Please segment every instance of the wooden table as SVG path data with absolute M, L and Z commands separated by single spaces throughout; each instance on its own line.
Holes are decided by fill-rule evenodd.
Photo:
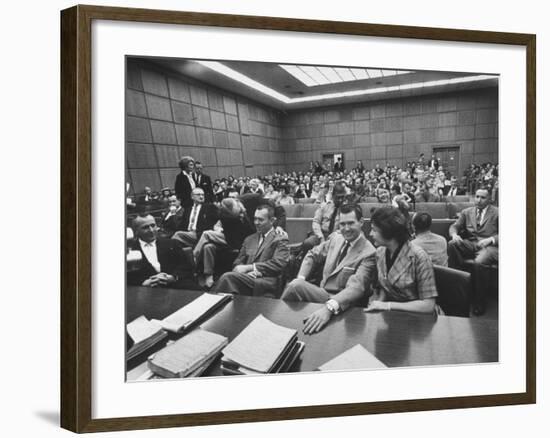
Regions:
M 397 312 L 363 313 L 362 308 L 353 308 L 331 319 L 330 323 L 319 333 L 312 335 L 305 335 L 301 332 L 303 319 L 324 304 L 292 302 L 266 298 L 235 296 L 233 300 L 206 321 L 200 324 L 202 328 L 228 337 L 230 341 L 246 327 L 257 315 L 262 314 L 275 323 L 298 330 L 298 337 L 307 344 L 300 358 L 291 371 L 311 371 L 346 350 L 359 343 L 389 367 L 437 365 L 494 362 L 498 361 L 498 324 L 495 320 L 426 315 Z M 199 296 L 203 292 L 128 286 L 127 291 L 126 321 L 128 322 L 143 314 L 148 318 L 162 319 Z M 127 364 L 128 380 L 134 380 L 146 370 L 146 355 Z M 207 371 L 207 375 L 221 375 L 219 359 Z M 182 336 L 171 334 L 168 339 L 176 339 Z M 163 343 L 155 348 L 162 348 Z

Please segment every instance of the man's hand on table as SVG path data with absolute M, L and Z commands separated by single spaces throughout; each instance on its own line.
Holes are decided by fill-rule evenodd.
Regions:
M 314 312 L 307 317 L 304 321 L 303 334 L 313 334 L 319 332 L 329 321 L 332 315 L 331 311 L 327 307 L 323 306 L 323 307 Z

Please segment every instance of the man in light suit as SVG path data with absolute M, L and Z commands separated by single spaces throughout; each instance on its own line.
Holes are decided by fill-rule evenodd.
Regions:
M 233 271 L 224 273 L 213 287 L 212 291 L 254 296 L 279 296 L 280 291 L 279 287 L 280 277 L 289 260 L 290 255 L 287 234 L 277 235 L 274 228 L 275 216 L 273 207 L 267 204 L 262 204 L 256 210 L 254 216 L 254 222 L 257 232 L 245 238 L 238 255 L 233 264 Z
M 485 313 L 485 303 L 484 294 L 487 282 L 483 280 L 487 273 L 486 267 L 498 263 L 498 208 L 490 204 L 490 193 L 488 189 L 483 188 L 476 191 L 475 198 L 475 206 L 463 210 L 456 221 L 449 229 L 451 240 L 448 246 L 449 266 L 458 269 L 463 269 L 465 259 L 474 259 L 472 278 L 474 286 L 474 303 L 473 314 L 478 315 Z
M 281 298 L 290 301 L 304 301 L 326 303 L 323 307 L 306 318 L 303 330 L 305 334 L 319 332 L 329 321 L 332 316 L 341 312 L 360 300 L 363 296 L 362 292 L 355 289 L 348 289 L 348 279 L 354 274 L 361 263 L 365 264 L 367 270 L 376 271 L 375 249 L 362 232 L 362 212 L 359 205 L 347 204 L 340 207 L 339 218 L 339 232 L 335 232 L 325 241 L 308 252 L 303 261 L 297 278 L 288 285 Z M 322 279 L 319 287 L 306 281 L 316 265 L 323 265 Z

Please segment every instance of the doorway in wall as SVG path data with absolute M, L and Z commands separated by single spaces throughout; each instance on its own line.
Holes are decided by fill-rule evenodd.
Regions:
M 439 161 L 445 170 L 450 172 L 451 175 L 456 176 L 460 176 L 460 162 L 459 164 L 460 156 L 460 146 L 445 147 L 433 146 L 433 154 Z
M 325 153 L 323 154 L 322 155 L 322 164 L 325 169 L 328 170 L 332 171 L 334 168 L 334 164 L 339 160 L 337 159 L 341 159 L 343 164 L 345 161 L 344 154 L 342 153 Z

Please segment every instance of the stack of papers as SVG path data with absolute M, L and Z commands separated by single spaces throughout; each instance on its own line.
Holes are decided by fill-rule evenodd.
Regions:
M 148 368 L 156 375 L 166 378 L 179 378 L 200 376 L 212 363 L 217 357 L 223 348 L 227 345 L 228 341 L 226 337 L 198 328 L 189 333 L 180 339 L 168 345 L 160 351 L 149 357 L 148 362 Z
M 144 352 L 163 339 L 168 335 L 162 328 L 159 321 L 153 320 L 149 321 L 145 316 L 140 316 L 128 324 L 127 325 L 127 332 L 134 344 L 132 346 L 126 353 L 127 360 L 129 360 Z
M 223 351 L 221 371 L 225 374 L 257 374 L 278 373 L 288 371 L 304 349 L 305 344 L 297 339 L 297 331 L 276 324 L 259 314 Z
M 181 308 L 177 311 L 160 321 L 161 326 L 166 330 L 177 333 L 184 331 L 197 322 L 204 319 L 209 316 L 232 299 L 232 294 L 216 294 L 204 293 L 190 303 Z

